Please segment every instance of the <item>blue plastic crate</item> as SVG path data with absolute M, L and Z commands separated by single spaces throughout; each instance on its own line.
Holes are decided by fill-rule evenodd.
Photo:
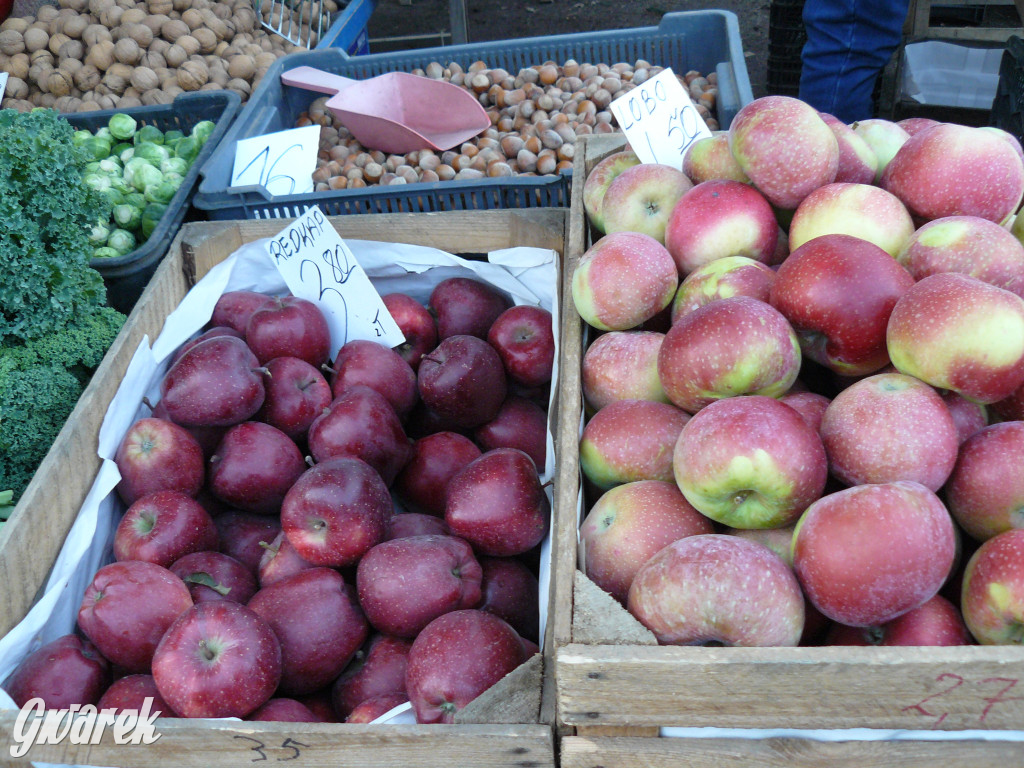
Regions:
M 465 68 L 477 59 L 512 72 L 548 60 L 605 63 L 643 59 L 681 73 L 691 70 L 718 74 L 717 118 L 724 129 L 739 109 L 753 99 L 737 19 L 731 11 L 709 10 L 665 14 L 658 26 L 488 42 L 350 57 L 334 47 L 292 54 L 275 62 L 250 98 L 231 130 L 199 173 L 204 177 L 193 203 L 212 219 L 252 219 L 294 217 L 314 203 L 331 215 L 358 213 L 438 211 L 448 210 L 568 206 L 572 174 L 377 186 L 274 197 L 258 192 L 228 192 L 237 140 L 293 128 L 296 119 L 319 94 L 281 84 L 280 72 L 300 66 L 311 66 L 352 78 L 363 79 L 392 71 L 410 71 L 434 61 L 445 63 L 455 61 Z
M 369 46 L 368 23 L 377 4 L 377 0 L 351 0 L 344 10 L 333 23 L 317 44 L 316 49 L 331 48 L 341 49 L 350 56 L 361 56 L 369 53 Z

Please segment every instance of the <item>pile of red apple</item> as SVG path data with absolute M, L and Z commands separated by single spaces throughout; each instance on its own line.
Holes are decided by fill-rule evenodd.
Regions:
M 769 96 L 742 107 L 728 130 L 695 143 L 678 168 L 641 164 L 628 148 L 596 163 L 586 181 L 582 201 L 593 229 L 603 235 L 583 254 L 572 278 L 574 304 L 589 328 L 581 380 L 588 416 L 579 445 L 588 511 L 579 535 L 588 577 L 619 601 L 664 644 L 779 646 L 807 644 L 939 645 L 1024 643 L 1024 216 L 1016 215 L 1024 197 L 1024 155 L 1017 139 L 1005 132 L 916 118 L 896 123 L 876 118 L 848 126 L 794 98 Z
M 254 720 L 368 722 L 409 701 L 419 722 L 451 722 L 459 710 L 538 651 L 538 552 L 549 525 L 550 506 L 541 482 L 547 443 L 546 406 L 555 354 L 551 312 L 533 305 L 512 306 L 505 295 L 481 280 L 453 276 L 435 285 L 427 308 L 404 293 L 382 297 L 407 341 L 394 350 L 372 341 L 349 341 L 331 359 L 328 324 L 316 304 L 294 296 L 274 297 L 247 291 L 226 292 L 216 304 L 208 331 L 181 347 L 160 383 L 160 400 L 125 435 L 115 458 L 122 477 L 116 491 L 127 507 L 113 538 L 114 562 L 99 568 L 81 601 L 77 630 L 30 654 L 4 686 L 19 706 L 39 695 L 49 709 L 96 703 L 102 709 L 141 709 L 146 696 L 165 717 L 243 717 Z

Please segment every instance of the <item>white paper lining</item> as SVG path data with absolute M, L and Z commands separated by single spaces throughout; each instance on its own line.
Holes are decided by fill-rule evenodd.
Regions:
M 113 489 L 121 478 L 113 458 L 122 436 L 133 422 L 149 413 L 142 397 L 154 404 L 159 400 L 159 382 L 169 366 L 169 356 L 185 341 L 196 335 L 209 320 L 217 298 L 228 290 L 251 290 L 280 295 L 288 290 L 265 249 L 266 239 L 247 244 L 209 271 L 170 314 L 151 349 L 148 337 L 142 340 L 131 361 L 100 428 L 97 452 L 104 462 L 58 556 L 42 597 L 18 625 L 0 640 L 0 680 L 5 680 L 29 653 L 74 629 L 82 596 L 97 569 L 112 560 L 113 535 L 124 508 Z M 382 295 L 402 291 L 425 304 L 435 284 L 451 276 L 478 277 L 506 293 L 515 304 L 537 304 L 551 311 L 556 349 L 549 408 L 557 392 L 559 327 L 559 255 L 551 250 L 521 246 L 488 253 L 488 261 L 469 260 L 429 247 L 356 240 L 345 240 Z M 540 639 L 543 643 L 548 607 L 551 535 L 542 543 L 539 585 Z M 374 723 L 415 723 L 410 704 L 389 711 Z M 549 418 L 545 470 L 540 477 L 543 484 L 554 477 L 554 442 Z M 15 709 L 13 699 L 0 688 L 0 709 Z M 549 501 L 553 501 L 552 488 L 546 487 Z M 50 764 L 33 763 L 42 768 Z

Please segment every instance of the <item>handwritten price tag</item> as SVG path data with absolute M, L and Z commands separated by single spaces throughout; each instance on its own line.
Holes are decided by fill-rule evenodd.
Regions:
M 405 341 L 404 336 L 385 306 L 376 290 L 348 247 L 319 208 L 314 205 L 270 241 L 267 249 L 293 294 L 317 303 L 326 316 L 331 333 L 332 357 L 346 342 L 357 339 L 373 340 L 392 348 Z
M 3 99 L 9 75 L 8 73 L 0 73 L 0 102 Z
M 272 196 L 278 196 L 307 193 L 313 190 L 312 175 L 316 168 L 319 140 L 320 126 L 313 125 L 241 140 L 236 143 L 236 152 L 231 181 L 230 189 L 262 187 Z
M 685 151 L 698 139 L 713 135 L 670 68 L 666 68 L 650 79 L 610 103 L 610 109 L 632 148 L 642 162 L 668 165 L 681 170 Z

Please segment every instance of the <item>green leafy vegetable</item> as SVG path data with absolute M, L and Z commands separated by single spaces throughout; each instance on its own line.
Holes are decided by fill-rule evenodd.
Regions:
M 103 246 L 96 248 L 93 253 L 93 259 L 100 259 L 117 258 L 122 255 L 120 252 L 108 246 L 104 245 Z
M 21 494 L 78 400 L 90 377 L 122 326 L 125 317 L 109 307 L 93 307 L 76 318 L 72 326 L 44 335 L 26 345 L 0 348 L 0 488 L 11 489 L 15 498 Z
M 162 144 L 164 141 L 163 133 L 155 126 L 147 125 L 137 130 L 133 138 L 133 142 L 137 148 L 142 143 L 151 143 Z
M 205 143 L 213 132 L 216 127 L 214 121 L 205 120 L 196 124 L 193 129 L 191 135 L 197 139 L 201 143 Z
M 137 121 L 129 115 L 121 113 L 111 116 L 109 123 L 109 129 L 111 134 L 117 139 L 121 141 L 125 141 L 129 140 L 133 137 L 137 127 Z
M 126 204 L 121 204 L 113 208 L 112 213 L 113 221 L 121 228 L 133 232 L 140 227 L 141 223 L 142 212 L 139 208 Z
M 153 203 L 146 206 L 142 214 L 141 231 L 144 238 L 148 238 L 156 228 L 167 209 L 167 205 Z
M 107 246 L 117 251 L 119 255 L 126 255 L 135 249 L 137 242 L 135 236 L 130 232 L 124 229 L 114 229 L 108 238 Z

